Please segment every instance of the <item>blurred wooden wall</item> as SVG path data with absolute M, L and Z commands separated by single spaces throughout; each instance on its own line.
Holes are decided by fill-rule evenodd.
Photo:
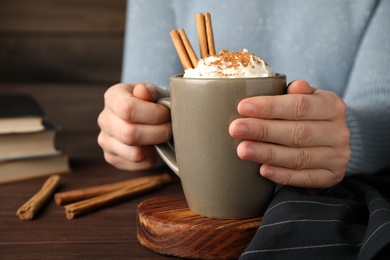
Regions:
M 101 157 L 102 153 L 96 143 L 97 135 L 99 131 L 96 119 L 103 106 L 103 94 L 108 87 L 120 81 L 122 59 L 126 4 L 125 0 L 0 0 L 0 93 L 30 93 L 39 101 L 47 113 L 50 120 L 60 126 L 62 130 L 57 139 L 58 146 L 68 150 L 73 157 Z

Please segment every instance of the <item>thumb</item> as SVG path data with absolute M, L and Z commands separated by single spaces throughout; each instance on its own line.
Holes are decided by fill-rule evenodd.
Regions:
M 315 92 L 316 88 L 311 87 L 306 81 L 302 80 L 296 80 L 294 81 L 293 81 L 288 84 L 287 93 L 290 94 L 312 94 Z
M 156 85 L 145 83 L 139 83 L 134 86 L 133 92 L 133 96 L 146 101 L 154 102 L 165 96 L 169 96 L 168 92 L 155 86 Z

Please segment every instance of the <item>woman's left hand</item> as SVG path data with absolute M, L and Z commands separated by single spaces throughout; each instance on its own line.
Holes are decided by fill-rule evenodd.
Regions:
M 350 133 L 346 119 L 346 106 L 340 97 L 333 92 L 321 90 L 310 87 L 306 81 L 298 80 L 289 84 L 286 95 L 274 96 L 258 96 L 245 99 L 238 104 L 238 112 L 245 117 L 233 121 L 228 129 L 231 137 L 245 139 L 239 145 L 237 149 L 238 156 L 243 159 L 261 163 L 260 174 L 278 184 L 310 188 L 328 188 L 338 183 L 343 179 L 351 154 L 349 145 Z

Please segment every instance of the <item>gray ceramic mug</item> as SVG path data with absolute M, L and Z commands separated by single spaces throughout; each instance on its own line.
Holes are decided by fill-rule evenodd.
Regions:
M 233 138 L 229 135 L 228 130 L 230 123 L 241 116 L 237 113 L 237 105 L 243 99 L 251 96 L 284 94 L 286 90 L 286 75 L 278 74 L 272 77 L 252 78 L 208 78 L 183 78 L 180 74 L 170 78 L 170 98 L 163 98 L 158 102 L 170 108 L 174 141 L 174 147 L 168 143 L 161 144 L 156 146 L 157 151 L 161 157 L 167 164 L 180 178 L 188 206 L 194 212 L 205 217 L 229 219 L 255 217 L 263 214 L 273 194 L 275 184 L 259 175 L 260 164 L 240 159 L 237 154 L 236 149 L 241 140 Z

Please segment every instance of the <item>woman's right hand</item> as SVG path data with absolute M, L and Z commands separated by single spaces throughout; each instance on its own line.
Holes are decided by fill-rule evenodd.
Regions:
M 162 90 L 151 84 L 145 83 L 130 83 L 132 84 L 119 83 L 109 88 L 104 95 L 104 108 L 98 118 L 98 124 L 101 130 L 98 139 L 98 143 L 103 150 L 105 160 L 109 163 L 117 168 L 125 170 L 140 170 L 153 168 L 158 160 L 158 156 L 153 145 L 168 141 L 172 136 L 172 132 L 169 109 L 154 102 L 161 98 L 169 95 L 168 92 Z

